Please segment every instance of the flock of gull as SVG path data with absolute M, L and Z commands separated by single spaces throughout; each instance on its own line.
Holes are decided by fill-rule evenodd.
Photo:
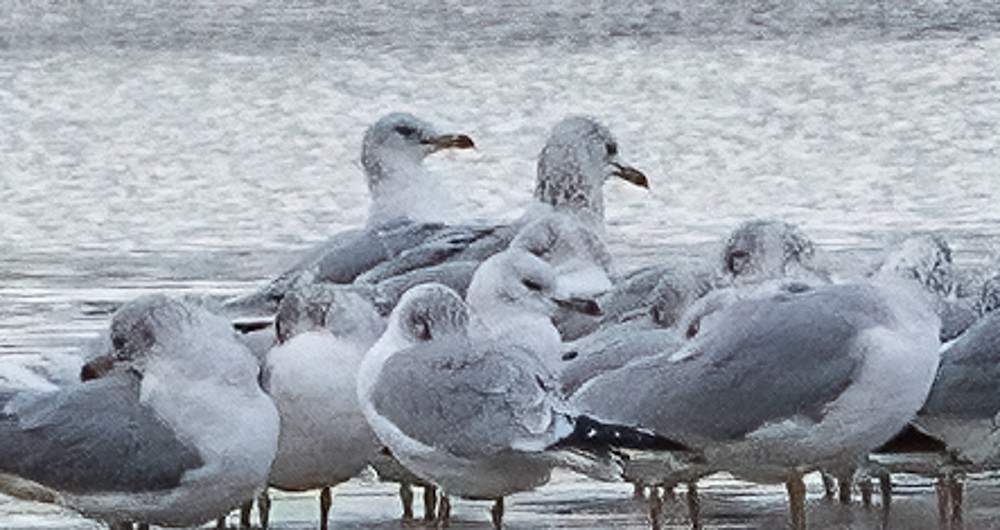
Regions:
M 372 200 L 365 226 L 336 235 L 259 291 L 225 301 L 160 294 L 142 296 L 119 307 L 71 381 L 0 378 L 0 492 L 27 499 L 59 503 L 116 528 L 195 525 L 224 518 L 239 507 L 246 526 L 256 501 L 262 528 L 270 522 L 268 490 L 320 490 L 320 526 L 326 529 L 332 488 L 373 467 L 381 480 L 399 482 L 404 518 L 413 518 L 413 487 L 424 487 L 424 517 L 446 523 L 451 515 L 449 496 L 492 501 L 492 522 L 502 526 L 505 496 L 544 486 L 558 466 L 604 481 L 631 481 L 639 494 L 686 486 L 691 525 L 698 527 L 697 481 L 720 471 L 745 480 L 786 485 L 793 529 L 806 527 L 804 474 L 822 471 L 829 493 L 849 503 L 855 488 L 870 496 L 872 477 L 881 478 L 884 503 L 891 499 L 890 473 L 911 472 L 939 478 L 940 517 L 960 521 L 963 474 L 1000 467 L 1000 278 L 964 284 L 945 240 L 935 235 L 914 236 L 862 274 L 817 267 L 813 242 L 795 226 L 778 220 L 749 220 L 735 229 L 710 267 L 651 266 L 621 274 L 605 244 L 603 185 L 612 178 L 648 188 L 646 175 L 624 162 L 611 132 L 590 117 L 571 116 L 554 126 L 539 156 L 534 198 L 514 222 L 451 224 L 442 221 L 434 196 L 443 193 L 422 161 L 437 150 L 474 148 L 468 135 L 446 134 L 412 115 L 393 112 L 365 132 L 361 159 Z

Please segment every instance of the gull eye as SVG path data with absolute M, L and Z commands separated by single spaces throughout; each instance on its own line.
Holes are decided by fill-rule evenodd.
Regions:
M 417 131 L 414 127 L 406 125 L 399 125 L 394 127 L 394 131 L 402 136 L 407 138 L 411 138 L 416 135 Z
M 688 339 L 694 338 L 700 330 L 700 320 L 694 320 L 689 326 L 685 334 Z
M 612 157 L 617 156 L 618 152 L 617 145 L 613 142 L 607 142 L 605 146 L 606 148 L 607 157 Z
M 530 279 L 525 279 L 521 282 L 525 287 L 532 291 L 542 291 L 543 287 L 540 283 Z

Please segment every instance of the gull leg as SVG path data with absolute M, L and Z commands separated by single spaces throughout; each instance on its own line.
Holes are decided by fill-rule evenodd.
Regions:
M 701 503 L 696 480 L 688 483 L 686 495 L 689 516 L 691 523 L 693 529 L 697 530 L 702 528 L 702 524 L 700 516 Z
M 645 498 L 645 487 L 639 482 L 633 482 L 633 496 L 637 499 L 641 499 Z
M 939 526 L 943 528 L 947 527 L 949 508 L 949 491 L 946 475 L 940 475 L 935 484 L 935 489 L 937 493 Z
M 430 521 L 434 520 L 435 516 L 437 500 L 437 488 L 431 485 L 426 485 L 423 490 L 424 510 L 424 521 Z
M 665 483 L 661 485 L 663 492 L 662 496 L 664 499 L 671 500 L 675 499 L 675 484 Z
M 853 478 L 853 474 L 849 473 L 846 473 L 837 477 L 838 501 L 844 505 L 850 505 L 852 500 Z
M 870 508 L 872 505 L 872 500 L 873 488 L 870 480 L 867 476 L 860 481 L 859 486 L 860 491 L 861 489 L 862 503 L 866 508 Z
M 451 508 L 450 501 L 447 495 L 442 494 L 440 499 L 438 513 L 438 520 L 439 526 L 444 527 L 448 526 L 450 520 Z
M 247 530 L 251 528 L 251 516 L 253 505 L 253 501 L 252 499 L 241 505 L 240 509 L 239 526 L 241 530 Z
M 413 500 L 413 493 L 411 484 L 404 482 L 400 482 L 399 493 L 400 498 L 403 510 L 403 514 L 402 516 L 403 520 L 413 520 L 413 510 L 412 506 Z
M 881 471 L 878 475 L 883 506 L 886 510 L 890 506 L 892 498 L 892 490 L 891 477 L 889 473 L 885 471 Z
M 824 497 L 829 500 L 832 500 L 835 496 L 838 490 L 837 481 L 832 475 L 822 470 L 821 475 L 824 488 Z
M 806 491 L 802 475 L 796 473 L 786 481 L 786 487 L 789 498 L 789 503 L 791 524 L 792 530 L 805 530 L 805 518 L 805 503 Z
M 150 528 L 148 523 L 137 523 L 135 526 L 136 530 L 149 530 L 149 528 Z
M 329 522 L 328 523 L 329 514 L 332 503 L 331 487 L 323 487 L 320 493 L 320 530 L 328 530 Z
M 951 504 L 951 523 L 953 528 L 963 528 L 963 484 L 960 478 L 954 474 L 949 475 L 949 492 Z
M 491 517 L 494 527 L 498 529 L 502 528 L 502 522 L 504 511 L 504 497 L 500 497 L 496 499 L 491 510 Z
M 660 520 L 662 512 L 663 501 L 659 494 L 658 489 L 653 485 L 650 489 L 650 493 L 648 498 L 649 502 L 649 514 L 652 530 L 660 530 Z
M 271 505 L 271 499 L 266 489 L 261 492 L 257 499 L 258 513 L 261 530 L 267 530 L 269 526 L 269 517 Z

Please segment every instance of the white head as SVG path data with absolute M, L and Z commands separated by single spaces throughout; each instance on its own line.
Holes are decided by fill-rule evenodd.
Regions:
M 299 333 L 325 329 L 337 337 L 350 339 L 369 344 L 373 343 L 384 331 L 385 325 L 372 303 L 349 287 L 341 285 L 315 283 L 302 286 L 286 294 L 279 306 L 275 321 L 276 334 L 279 342 L 283 343 Z
M 441 206 L 437 203 L 444 200 L 437 184 L 423 167 L 423 160 L 427 156 L 442 149 L 453 148 L 466 149 L 475 147 L 469 136 L 458 134 L 441 134 L 434 126 L 407 113 L 396 112 L 387 115 L 379 120 L 366 131 L 363 141 L 361 161 L 365 171 L 372 200 L 369 223 L 377 225 L 403 218 L 416 218 L 422 220 Z M 427 203 L 426 211 L 419 209 Z
M 400 347 L 444 338 L 464 335 L 467 331 L 469 320 L 469 311 L 465 303 L 455 291 L 443 285 L 435 283 L 426 283 L 411 288 L 402 296 L 389 317 L 389 323 L 383 338 L 390 335 Z
M 591 299 L 573 297 L 561 291 L 556 270 L 551 264 L 523 248 L 513 247 L 493 256 L 481 264 L 474 274 L 466 295 L 469 306 L 477 315 L 497 326 L 503 327 L 505 321 L 543 317 L 551 325 L 551 319 L 558 311 L 566 309 L 592 315 L 601 314 L 598 305 Z
M 576 213 L 585 212 L 603 222 L 603 197 L 602 186 L 609 177 L 618 177 L 638 186 L 648 188 L 648 180 L 643 173 L 629 166 L 620 159 L 617 143 L 607 128 L 590 117 L 570 116 L 557 123 L 552 130 L 538 160 L 535 199 L 556 209 L 564 209 Z
M 255 385 L 257 363 L 251 352 L 237 341 L 230 322 L 199 304 L 159 294 L 140 297 L 122 306 L 113 316 L 110 328 L 110 357 L 113 364 L 130 368 L 142 374 L 153 363 L 166 362 L 180 375 L 193 375 L 203 377 L 227 371 L 232 375 L 252 375 Z

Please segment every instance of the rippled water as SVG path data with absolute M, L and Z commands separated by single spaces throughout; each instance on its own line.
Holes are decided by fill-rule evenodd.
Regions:
M 368 4 L 313 2 L 273 4 L 253 2 L 49 2 L 24 0 L 0 6 L 0 354 L 71 351 L 106 324 L 109 307 L 142 293 L 160 290 L 232 294 L 258 286 L 313 243 L 363 220 L 367 196 L 357 159 L 364 128 L 389 110 L 407 110 L 474 136 L 476 152 L 436 155 L 428 162 L 453 189 L 461 217 L 513 218 L 530 197 L 536 155 L 550 126 L 569 112 L 595 115 L 618 136 L 624 158 L 650 175 L 651 193 L 610 182 L 606 188 L 609 241 L 623 271 L 640 264 L 706 256 L 740 220 L 767 215 L 798 223 L 826 250 L 872 258 L 889 243 L 913 231 L 940 231 L 950 239 L 958 262 L 977 271 L 1000 269 L 1000 170 L 997 125 L 1000 120 L 1000 10 L 993 2 L 833 2 L 796 4 L 716 1 L 695 8 L 679 2 L 633 2 L 598 8 L 573 2 L 478 6 L 461 2 L 414 2 L 402 13 Z M 511 504 L 515 526 L 588 526 L 595 509 L 624 526 L 645 524 L 640 507 L 629 505 L 627 488 L 562 479 Z M 784 515 L 780 491 L 722 482 L 707 486 L 706 510 L 722 526 L 743 520 L 766 528 Z M 391 488 L 360 482 L 348 486 L 338 519 L 360 527 L 392 525 L 397 506 L 374 508 L 392 495 Z M 63 512 L 0 500 L 0 525 L 62 527 L 72 520 Z M 900 505 L 933 516 L 928 489 L 917 487 Z M 835 512 L 833 526 L 866 528 L 864 511 Z M 985 525 L 998 506 L 994 494 L 977 520 Z M 308 525 L 313 508 L 304 507 L 288 520 Z M 486 517 L 484 509 L 459 507 L 460 517 Z

